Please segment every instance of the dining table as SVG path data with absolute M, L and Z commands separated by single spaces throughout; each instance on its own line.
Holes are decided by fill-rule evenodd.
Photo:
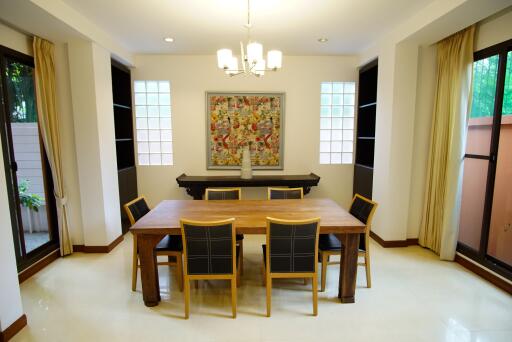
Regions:
M 359 242 L 360 234 L 365 233 L 365 225 L 333 200 L 325 198 L 306 199 L 262 200 L 220 200 L 216 201 L 196 200 L 164 200 L 134 224 L 130 229 L 132 233 L 137 235 L 137 245 L 140 263 L 143 301 L 149 307 L 158 305 L 160 298 L 159 280 L 155 250 L 156 245 L 167 235 L 181 235 L 180 219 L 184 219 L 204 221 L 212 221 L 230 218 L 235 218 L 235 225 L 237 234 L 266 234 L 266 218 L 271 217 L 281 219 L 293 219 L 297 220 L 320 217 L 320 234 L 334 234 L 341 242 L 341 250 L 338 297 L 342 303 L 355 303 L 355 295 Z

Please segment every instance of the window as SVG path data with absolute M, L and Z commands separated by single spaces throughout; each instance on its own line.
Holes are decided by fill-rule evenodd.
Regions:
M 320 164 L 352 164 L 353 160 L 354 113 L 355 97 L 355 82 L 321 82 L 320 131 Z
M 170 81 L 134 81 L 136 123 L 136 135 L 138 158 L 138 165 L 173 165 L 172 133 L 171 114 Z

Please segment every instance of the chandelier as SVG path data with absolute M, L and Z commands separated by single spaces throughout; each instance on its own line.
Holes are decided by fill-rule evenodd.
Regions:
M 247 0 L 247 23 L 244 25 L 247 29 L 247 38 L 248 42 L 245 49 L 243 41 L 240 42 L 241 60 L 241 69 L 239 66 L 237 57 L 233 56 L 231 49 L 221 49 L 217 51 L 217 59 L 218 67 L 224 70 L 227 75 L 234 76 L 242 74 L 249 75 L 253 75 L 257 77 L 263 76 L 266 71 L 276 71 L 282 67 L 282 52 L 278 50 L 270 50 L 267 54 L 267 60 L 263 59 L 263 45 L 250 39 L 250 30 L 252 26 L 250 19 L 250 0 Z

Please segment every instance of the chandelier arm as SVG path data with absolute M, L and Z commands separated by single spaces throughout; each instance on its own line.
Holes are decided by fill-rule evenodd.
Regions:
M 242 68 L 245 73 L 246 71 L 246 58 L 247 58 L 244 52 L 243 42 L 241 41 L 240 40 L 241 57 Z

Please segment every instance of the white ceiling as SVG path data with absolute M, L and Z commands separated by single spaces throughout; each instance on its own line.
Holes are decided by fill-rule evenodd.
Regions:
M 243 25 L 246 21 L 247 0 L 62 0 L 109 33 L 131 52 L 138 53 L 209 54 L 214 54 L 217 49 L 224 47 L 238 49 L 240 40 L 246 40 L 246 31 Z M 351 54 L 359 52 L 373 42 L 378 36 L 392 28 L 402 21 L 421 10 L 434 0 L 251 0 L 251 13 L 253 25 L 252 38 L 263 43 L 265 49 L 277 48 L 287 55 L 318 55 Z M 171 44 L 163 42 L 163 38 L 168 36 L 175 38 L 175 42 Z M 322 44 L 316 40 L 320 37 L 326 37 L 330 40 Z

